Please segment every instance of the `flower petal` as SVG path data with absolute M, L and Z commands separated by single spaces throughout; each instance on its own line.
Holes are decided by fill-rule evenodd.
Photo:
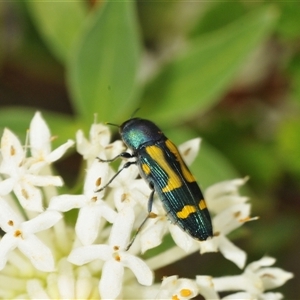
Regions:
M 49 207 L 48 209 L 56 210 L 58 211 L 65 212 L 75 208 L 81 208 L 86 202 L 86 196 L 82 195 L 71 195 L 63 194 L 65 195 L 61 195 L 53 197 L 52 197 L 50 201 Z
M 21 230 L 25 232 L 26 234 L 30 233 L 34 233 L 45 230 L 51 227 L 57 223 L 62 217 L 62 214 L 59 212 L 51 210 L 47 210 L 34 218 L 21 224 Z
M 124 270 L 123 265 L 119 262 L 113 259 L 111 259 L 106 262 L 103 266 L 102 272 L 102 276 L 99 285 L 99 289 L 101 297 L 101 298 L 106 299 L 116 299 L 119 295 L 121 292 L 123 278 Z
M 48 163 L 52 163 L 60 159 L 70 147 L 71 147 L 76 143 L 72 140 L 68 140 L 68 141 L 60 146 L 54 150 L 48 155 L 46 160 Z
M 1 154 L 3 159 L 2 162 L 3 167 L 5 164 L 5 170 L 9 171 L 9 167 L 14 166 L 19 166 L 22 162 L 25 157 L 25 154 L 22 146 L 19 140 L 9 129 L 5 128 L 1 139 Z M 7 174 L 11 174 L 10 172 Z M 1 172 L 3 172 L 2 169 Z
M 88 205 L 90 206 L 85 206 L 80 209 L 76 224 L 75 230 L 77 235 L 79 239 L 83 245 L 89 245 L 93 243 L 97 237 L 98 236 L 99 226 L 101 220 L 101 216 L 99 208 L 95 205 Z
M 151 224 L 141 231 L 140 235 L 141 247 L 141 252 L 144 253 L 149 249 L 151 249 L 161 244 L 163 236 L 166 230 L 166 226 L 165 222 L 159 221 L 158 221 L 153 224 Z M 152 220 L 150 219 L 148 223 L 147 226 Z
M 176 225 L 174 224 L 170 224 L 169 226 L 170 232 L 175 243 L 182 249 L 187 252 L 189 252 L 189 251 L 194 244 L 195 242 L 195 240 L 189 236 L 189 235 Z
M 15 179 L 13 178 L 8 178 L 0 182 L 0 196 L 4 196 L 8 194 L 12 191 L 15 184 Z
M 178 147 L 178 149 L 184 160 L 187 165 L 191 165 L 195 159 L 198 154 L 201 140 L 200 138 L 195 138 L 185 142 Z
M 131 270 L 135 275 L 139 283 L 143 285 L 149 286 L 152 284 L 153 280 L 153 273 L 152 271 L 144 261 L 137 257 L 127 252 L 122 252 L 121 256 L 121 260 L 124 266 L 125 266 L 131 269 Z
M 121 249 L 125 249 L 128 244 L 134 220 L 134 212 L 131 207 L 124 207 L 117 215 L 110 234 L 109 243 L 112 246 L 117 246 Z
M 44 244 L 34 235 L 31 235 L 26 237 L 26 239 L 19 241 L 18 246 L 20 250 L 25 256 L 29 258 L 34 267 L 41 271 L 47 272 L 51 272 L 55 270 L 55 268 L 53 256 L 50 249 Z
M 257 271 L 257 275 L 260 276 L 261 280 L 263 281 L 264 289 L 267 290 L 279 287 L 283 285 L 286 281 L 294 277 L 292 273 L 288 272 L 285 271 L 279 268 L 264 268 Z
M 43 211 L 42 202 L 42 198 L 41 191 L 37 188 L 27 182 L 22 181 L 18 183 L 20 184 L 15 185 L 14 190 L 14 192 L 19 201 L 23 208 L 32 211 L 42 212 Z
M 84 186 L 84 194 L 88 197 L 93 198 L 96 194 L 96 190 L 97 190 L 102 187 L 107 183 L 110 178 L 110 169 L 109 164 L 100 162 L 99 161 L 94 159 L 94 160 L 88 170 L 86 176 Z M 97 191 L 97 195 L 101 197 L 104 195 L 105 191 L 104 190 L 99 193 Z M 100 180 L 100 186 L 99 183 L 99 178 Z
M 224 235 L 226 235 L 236 229 L 243 225 L 244 221 L 249 217 L 251 208 L 250 204 L 242 203 L 241 204 L 237 204 L 229 207 L 215 216 L 212 221 L 215 232 L 220 232 Z
M 36 279 L 29 279 L 27 282 L 27 292 L 31 300 L 32 299 L 50 299 L 49 295 L 48 295 L 44 289 L 40 280 Z
M 74 264 L 78 265 L 82 265 L 90 262 L 97 259 L 105 260 L 105 261 L 111 258 L 112 258 L 112 250 L 110 246 L 106 245 L 87 245 L 89 246 L 85 246 L 77 248 L 72 250 L 68 257 L 68 261 Z
M 233 299 L 240 300 L 253 300 L 254 298 L 248 293 L 242 292 L 237 293 L 231 294 L 222 298 L 222 300 L 228 299 L 229 300 Z
M 50 153 L 51 149 L 51 145 L 50 142 L 51 138 L 51 134 L 48 126 L 42 116 L 40 112 L 36 112 L 30 124 L 29 138 L 30 138 L 30 146 L 32 156 L 38 158 L 38 157 L 43 158 Z
M 16 248 L 17 244 L 17 239 L 15 238 L 10 234 L 5 234 L 0 241 L 0 270 L 1 270 L 5 267 L 8 257 L 9 253 Z
M 246 252 L 242 250 L 236 246 L 224 236 L 220 235 L 222 236 L 219 236 L 219 248 L 224 257 L 233 262 L 240 268 L 243 268 L 245 264 L 246 260 Z
M 22 218 L 21 215 L 17 214 L 13 209 L 4 199 L 0 199 L 0 227 L 6 232 L 8 232 L 13 231 L 16 226 L 20 226 L 18 225 L 22 222 Z
M 271 293 L 266 293 L 259 295 L 259 299 L 262 300 L 279 300 L 283 299 L 283 295 L 281 293 L 277 293 L 269 292 Z
M 207 300 L 213 299 L 217 300 L 220 299 L 214 288 L 214 287 L 211 276 L 196 276 L 196 283 L 198 284 L 199 288 L 199 293 Z
M 47 175 L 43 176 L 27 174 L 24 176 L 24 180 L 25 180 L 29 183 L 35 186 L 61 186 L 63 185 L 63 181 L 61 177 L 59 176 L 55 176 Z

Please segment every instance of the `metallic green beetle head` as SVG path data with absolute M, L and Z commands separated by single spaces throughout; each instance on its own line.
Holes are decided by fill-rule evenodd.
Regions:
M 141 146 L 147 143 L 152 143 L 160 139 L 164 136 L 160 129 L 152 122 L 148 120 L 137 118 L 133 118 L 124 122 L 120 127 L 120 133 L 123 140 L 126 145 L 134 151 L 138 150 Z

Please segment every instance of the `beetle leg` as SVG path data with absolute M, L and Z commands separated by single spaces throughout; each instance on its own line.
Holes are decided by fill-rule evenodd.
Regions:
M 149 197 L 148 204 L 148 214 L 141 224 L 140 225 L 136 231 L 132 239 L 126 248 L 125 251 L 129 250 L 129 249 L 133 243 L 136 238 L 137 235 L 142 228 L 143 226 L 150 217 L 153 217 L 151 216 L 153 200 L 155 191 L 151 185 L 152 191 Z
M 107 160 L 102 159 L 99 157 L 95 157 L 101 162 L 112 162 L 119 158 L 125 158 L 130 159 L 128 158 L 133 158 L 136 156 L 127 152 L 123 152 L 121 153 L 115 157 L 111 159 Z
M 118 171 L 104 186 L 94 192 L 99 192 L 106 188 L 125 168 L 127 168 L 133 164 L 136 164 L 136 161 L 132 161 L 130 162 L 126 162 L 123 167 L 119 170 Z M 108 160 L 108 162 L 111 161 L 113 160 Z M 126 153 L 125 151 L 124 153 Z

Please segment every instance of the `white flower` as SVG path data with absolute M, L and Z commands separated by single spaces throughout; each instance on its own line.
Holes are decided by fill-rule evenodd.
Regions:
M 258 261 L 249 264 L 242 275 L 232 276 L 227 276 L 213 279 L 213 283 L 217 291 L 244 291 L 251 295 L 253 298 L 262 299 L 270 299 L 271 294 L 275 297 L 271 299 L 281 299 L 277 297 L 281 294 L 275 293 L 268 293 L 264 294 L 264 291 L 275 288 L 279 287 L 285 283 L 285 282 L 293 277 L 293 274 L 285 271 L 279 268 L 269 267 L 275 263 L 275 259 L 270 257 L 264 257 Z
M 60 159 L 63 155 L 70 147 L 74 145 L 74 140 L 69 140 L 64 144 L 55 149 L 56 150 L 51 151 L 51 140 L 52 140 L 49 128 L 42 116 L 40 112 L 36 112 L 30 124 L 29 136 L 30 140 L 30 150 L 32 155 L 31 162 L 30 170 L 36 172 L 40 170 L 44 166 L 52 163 Z
M 21 217 L 15 213 L 7 203 L 2 199 L 0 199 L 0 226 L 5 233 L 0 242 L 0 270 L 3 269 L 6 263 L 10 252 L 17 248 L 26 256 L 27 256 L 36 268 L 42 271 L 49 272 L 55 269 L 53 257 L 50 249 L 35 236 L 35 233 L 48 229 L 58 222 L 62 217 L 60 213 L 53 211 L 47 211 L 28 221 L 22 221 Z
M 76 145 L 78 153 L 80 153 L 87 162 L 88 168 L 92 162 L 100 155 L 102 159 L 110 159 L 121 153 L 124 149 L 123 143 L 121 141 L 117 141 L 109 145 L 111 134 L 107 126 L 100 123 L 98 124 L 92 124 L 89 135 L 89 140 L 85 138 L 84 134 L 82 130 L 78 130 L 76 134 Z
M 80 208 L 76 224 L 76 233 L 83 245 L 89 245 L 94 242 L 99 232 L 101 219 L 103 218 L 112 223 L 116 216 L 116 212 L 106 203 L 102 199 L 105 191 L 101 191 L 100 193 L 96 192 L 99 187 L 99 182 L 106 182 L 110 173 L 108 164 L 99 163 L 96 159 L 94 161 L 90 168 L 88 169 L 84 185 L 84 190 L 82 195 L 61 195 L 53 197 L 50 201 L 49 208 L 57 211 L 65 212 L 75 208 Z
M 208 205 L 211 213 L 217 214 L 221 212 L 225 209 L 233 205 L 247 202 L 250 198 L 239 195 L 239 188 L 244 185 L 248 178 L 240 178 L 232 180 L 228 180 L 217 183 L 209 187 L 205 191 L 205 198 Z
M 217 300 L 220 299 L 219 296 L 215 290 L 213 282 L 211 276 L 196 276 L 196 282 L 199 288 L 199 294 L 200 294 L 207 300 L 213 299 Z
M 115 299 L 121 293 L 122 287 L 122 280 L 124 272 L 124 267 L 130 268 L 135 275 L 139 283 L 143 285 L 151 285 L 153 280 L 153 273 L 145 263 L 139 258 L 125 251 L 127 245 L 128 245 L 130 234 L 134 220 L 134 215 L 132 209 L 129 207 L 125 207 L 118 215 L 112 227 L 111 233 L 109 241 L 109 245 L 102 244 L 100 245 L 93 245 L 81 247 L 74 249 L 69 256 L 68 260 L 74 264 L 81 265 L 92 261 L 98 259 L 105 261 L 102 270 L 102 275 L 100 280 L 99 289 L 101 297 L 105 299 Z
M 178 278 L 178 276 L 169 276 L 171 277 L 166 277 L 164 278 L 159 291 L 155 298 L 155 299 L 159 300 L 172 299 L 176 299 L 180 300 L 185 299 L 189 299 L 193 298 L 198 295 L 198 288 L 196 282 L 190 279 L 182 278 Z
M 245 203 L 248 199 L 245 197 L 241 197 L 238 193 L 238 187 L 246 181 L 242 179 L 236 179 L 229 181 L 225 181 L 212 186 L 206 190 L 205 194 L 208 207 L 211 212 L 218 213 L 212 219 L 214 233 L 214 237 L 211 239 L 200 243 L 200 253 L 219 251 L 228 259 L 234 262 L 238 267 L 243 268 L 246 260 L 246 253 L 237 247 L 226 237 L 229 233 L 243 225 L 247 221 L 252 220 L 250 217 L 250 204 Z M 219 210 L 221 206 L 223 210 Z
M 234 246 L 228 239 L 226 235 L 250 219 L 250 204 L 246 203 L 248 198 L 239 196 L 238 189 L 246 180 L 240 179 L 220 183 L 206 190 L 206 200 L 211 213 L 215 236 L 210 241 L 202 242 L 196 241 L 178 227 L 169 222 L 160 200 L 155 195 L 151 216 L 137 236 L 137 240 L 127 252 L 133 227 L 138 227 L 147 215 L 151 190 L 145 180 L 137 179 L 138 169 L 136 165 L 126 168 L 110 182 L 116 173 L 107 162 L 100 162 L 95 157 L 106 160 L 112 159 L 123 151 L 122 141 L 117 141 L 109 145 L 110 133 L 105 125 L 95 124 L 91 128 L 89 141 L 84 138 L 82 131 L 77 132 L 77 149 L 87 160 L 87 171 L 82 192 L 77 195 L 65 194 L 58 195 L 59 190 L 54 187 L 41 190 L 36 187 L 62 184 L 61 177 L 52 176 L 49 165 L 60 157 L 73 144 L 71 140 L 51 152 L 50 144 L 50 130 L 42 118 L 40 113 L 36 113 L 30 125 L 30 145 L 26 146 L 30 150 L 31 156 L 27 157 L 26 152 L 15 135 L 6 128 L 1 139 L 0 188 L 0 291 L 0 299 L 134 299 L 190 299 L 200 294 L 206 299 L 221 300 L 218 291 L 226 292 L 227 296 L 221 299 L 274 300 L 281 299 L 282 295 L 267 290 L 281 286 L 294 275 L 277 268 L 269 267 L 276 261 L 271 258 L 264 258 L 248 265 L 242 275 L 216 278 L 209 276 L 196 276 L 196 280 L 183 278 L 176 276 L 165 277 L 161 284 L 153 283 L 153 270 L 180 259 L 188 254 L 200 249 L 201 253 L 220 250 L 225 257 L 233 261 L 241 267 L 245 262 L 246 253 Z M 197 154 L 199 146 L 199 138 L 181 145 L 179 149 L 186 162 L 190 164 Z M 159 247 L 153 251 L 145 263 L 140 257 L 140 252 L 159 245 L 168 228 L 176 244 L 171 248 Z M 68 223 L 61 219 L 63 213 L 73 209 L 79 209 L 79 214 L 68 214 Z M 119 166 L 119 170 L 124 166 L 125 160 Z
M 41 212 L 43 210 L 42 203 L 42 198 L 41 191 L 34 186 L 47 186 L 51 185 L 60 186 L 63 184 L 61 177 L 57 176 L 45 176 L 32 174 L 28 169 L 28 165 L 26 163 L 25 153 L 20 142 L 14 134 L 9 130 L 5 128 L 1 141 L 1 146 L 2 160 L 0 168 L 0 172 L 8 176 L 9 177 L 0 183 L 0 195 L 5 195 L 13 190 L 24 209 Z

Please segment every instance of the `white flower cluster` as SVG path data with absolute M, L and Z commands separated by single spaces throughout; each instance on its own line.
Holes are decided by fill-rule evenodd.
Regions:
M 110 133 L 107 127 L 101 124 L 93 124 L 90 131 L 90 136 L 87 140 L 81 130 L 76 135 L 77 150 L 86 162 L 87 168 L 82 194 L 60 194 L 58 187 L 64 185 L 61 177 L 52 175 L 50 164 L 59 159 L 74 143 L 70 140 L 51 152 L 51 138 L 50 131 L 40 113 L 36 113 L 30 125 L 28 146 L 23 147 L 18 139 L 9 129 L 5 129 L 1 139 L 0 182 L 0 299 L 190 299 L 200 294 L 206 299 L 220 299 L 218 292 L 235 292 L 221 299 L 281 299 L 282 294 L 265 291 L 281 286 L 294 275 L 272 266 L 276 260 L 268 256 L 249 264 L 241 275 L 216 278 L 200 275 L 193 279 L 180 278 L 174 275 L 163 279 L 161 283 L 154 283 L 153 271 L 197 250 L 201 253 L 219 251 L 240 268 L 245 268 L 246 253 L 233 244 L 227 237 L 228 234 L 250 220 L 250 205 L 247 198 L 239 195 L 239 187 L 245 183 L 245 179 L 238 179 L 219 183 L 207 189 L 205 193 L 206 202 L 213 217 L 214 238 L 201 243 L 193 239 L 176 226 L 169 222 L 159 200 L 154 201 L 153 208 L 156 217 L 149 219 L 138 235 L 130 250 L 126 251 L 131 235 L 140 224 L 147 214 L 147 202 L 151 191 L 145 182 L 138 178 L 138 169 L 134 166 L 123 170 L 107 188 L 99 192 L 99 188 L 107 183 L 115 173 L 109 164 L 100 162 L 95 158 L 110 159 L 125 150 L 122 141 L 110 142 Z M 170 233 L 176 245 L 147 260 L 142 260 L 140 254 L 161 244 L 164 236 Z M 195 138 L 178 148 L 189 165 L 198 153 L 200 140 Z M 79 211 L 75 223 L 67 222 L 66 211 Z

